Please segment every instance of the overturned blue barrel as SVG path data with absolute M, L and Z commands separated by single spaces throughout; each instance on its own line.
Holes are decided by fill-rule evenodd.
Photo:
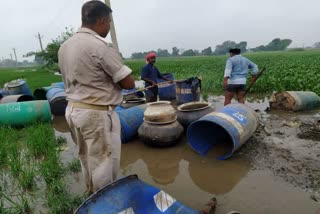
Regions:
M 224 160 L 228 158 L 248 140 L 256 130 L 258 126 L 258 118 L 253 109 L 243 104 L 229 104 L 218 111 L 208 114 L 191 124 L 187 130 L 187 136 L 188 142 L 192 149 L 202 155 L 205 155 L 210 149 L 214 149 L 217 155 L 219 160 Z
M 52 87 L 47 91 L 46 96 L 50 104 L 51 111 L 53 115 L 57 116 L 61 116 L 65 115 L 65 112 L 67 105 L 66 95 L 64 89 L 56 87 Z
M 192 81 L 186 80 L 184 81 L 177 81 L 176 84 L 176 101 L 177 105 L 179 105 L 190 102 L 199 101 L 200 99 L 200 84 L 196 85 L 193 85 Z
M 85 214 L 89 213 L 94 214 L 108 213 L 135 214 L 171 214 L 175 213 L 192 214 L 196 214 L 200 212 L 186 206 L 162 190 L 157 188 L 142 181 L 135 175 L 131 175 L 118 180 L 102 188 L 88 198 L 75 212 L 77 214 Z
M 174 83 L 163 83 L 158 86 L 158 92 L 160 101 L 161 100 L 172 100 L 176 99 L 176 87 Z M 171 80 L 174 80 L 174 75 L 171 73 L 164 73 L 163 76 Z M 166 80 L 160 79 L 158 79 L 157 82 L 159 83 L 166 82 Z
M 16 95 L 21 94 L 28 95 L 32 96 L 32 93 L 30 89 L 25 80 L 16 80 L 9 82 L 7 85 L 8 90 L 11 96 L 12 95 Z
M 143 123 L 144 113 L 145 109 L 146 111 L 147 105 L 145 104 L 137 106 L 126 109 L 123 109 L 119 108 L 115 110 L 119 116 L 120 121 L 121 125 L 121 142 L 123 143 L 127 143 L 135 138 L 138 134 L 138 130 L 141 125 Z
M 59 87 L 64 89 L 65 88 L 64 83 L 65 82 L 55 82 L 57 83 L 52 83 L 51 86 Z

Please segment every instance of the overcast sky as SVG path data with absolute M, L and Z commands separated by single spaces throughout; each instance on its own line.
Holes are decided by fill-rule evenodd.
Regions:
M 179 48 L 190 49 L 203 49 L 209 46 L 214 47 L 226 40 L 241 41 L 247 41 L 249 47 L 255 47 L 259 45 L 266 44 L 276 37 L 293 39 L 291 47 L 302 46 L 309 46 L 320 40 L 320 0 L 184 0 L 111 0 L 116 31 L 121 52 L 127 57 L 133 52 L 162 48 L 167 48 L 171 53 L 171 48 L 175 46 Z M 1 24 L 0 49 L 0 58 L 10 58 L 10 53 L 16 48 L 19 62 L 23 60 L 22 55 L 30 51 L 40 50 L 39 42 L 35 36 L 38 32 L 43 36 L 44 47 L 52 39 L 56 38 L 66 27 L 77 29 L 80 25 L 81 21 L 80 13 L 82 4 L 87 0 L 13 0 L 7 1 L 1 0 L 0 15 Z

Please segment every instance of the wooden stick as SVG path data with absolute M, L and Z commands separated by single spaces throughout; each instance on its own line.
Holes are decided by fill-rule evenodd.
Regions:
M 255 81 L 253 82 L 251 82 L 250 86 L 248 88 L 245 92 L 244 96 L 246 96 L 246 95 L 252 87 L 256 82 L 258 79 L 266 69 L 264 66 L 258 74 Z
M 131 92 L 124 94 L 122 95 L 125 96 L 130 95 L 135 93 L 138 92 L 148 90 L 149 88 L 153 88 L 153 87 L 168 83 L 183 81 L 186 79 L 182 79 L 184 80 L 175 80 L 163 82 L 153 85 L 147 87 Z

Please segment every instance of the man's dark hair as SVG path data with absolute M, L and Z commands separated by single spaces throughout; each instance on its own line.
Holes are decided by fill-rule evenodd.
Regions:
M 91 26 L 95 24 L 98 19 L 109 15 L 112 11 L 107 5 L 100 1 L 94 0 L 92 1 L 86 2 L 82 7 L 82 24 Z
M 240 54 L 241 53 L 241 49 L 237 48 L 231 48 L 229 51 L 229 53 L 236 54 Z

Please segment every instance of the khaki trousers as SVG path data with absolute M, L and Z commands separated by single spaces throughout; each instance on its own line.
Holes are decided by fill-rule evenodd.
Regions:
M 121 127 L 117 113 L 110 108 L 110 110 L 101 110 L 87 109 L 74 107 L 72 103 L 67 106 L 65 115 L 76 143 L 78 146 L 78 154 L 81 162 L 82 172 L 87 188 L 88 192 L 94 192 L 105 185 L 114 181 L 117 177 L 120 167 L 121 142 L 120 135 Z

